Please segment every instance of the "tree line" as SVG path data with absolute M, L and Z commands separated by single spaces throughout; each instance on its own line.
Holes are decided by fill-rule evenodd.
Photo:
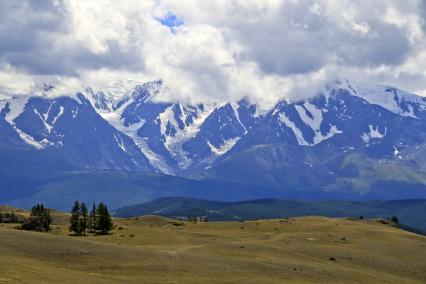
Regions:
M 187 216 L 185 219 L 186 221 L 195 223 L 200 222 L 208 222 L 208 220 L 207 216 Z
M 97 207 L 95 203 L 89 213 L 87 207 L 84 202 L 75 201 L 74 205 L 71 212 L 69 231 L 75 235 L 79 236 L 84 235 L 88 232 L 94 234 L 108 234 L 113 228 L 112 218 L 107 207 L 104 203 L 100 203 Z M 48 232 L 52 223 L 51 209 L 47 208 L 42 204 L 37 204 L 31 208 L 30 217 L 26 219 L 20 215 L 16 215 L 12 210 L 12 213 L 0 213 L 0 223 L 23 223 L 18 228 L 23 230 L 44 232 Z
M 14 212 L 13 210 L 11 213 L 7 212 L 5 213 L 1 213 L 0 211 L 0 223 L 17 223 L 19 222 L 18 217 Z
M 94 234 L 108 234 L 112 230 L 113 226 L 111 216 L 107 207 L 104 203 L 100 203 L 97 207 L 94 202 L 89 214 L 86 204 L 77 200 L 75 202 L 71 212 L 69 231 L 77 236 L 83 236 L 87 234 L 87 232 Z

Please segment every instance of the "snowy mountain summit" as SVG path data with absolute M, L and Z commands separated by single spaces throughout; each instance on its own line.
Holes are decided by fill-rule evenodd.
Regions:
M 176 103 L 160 103 L 155 101 L 155 96 L 162 90 L 163 82 L 160 80 L 135 86 L 132 91 L 123 93 L 121 97 L 114 97 L 103 91 L 96 92 L 90 89 L 86 90 L 85 95 L 99 114 L 114 127 L 131 138 L 154 167 L 165 173 L 173 174 L 200 165 L 209 165 L 216 157 L 224 154 L 233 147 L 236 142 L 247 132 L 247 128 L 251 128 L 259 118 L 255 113 L 257 107 L 244 102 L 224 104 L 196 105 L 188 105 Z M 243 121 L 239 119 L 241 113 Z
M 351 165 L 352 169 L 346 168 L 353 160 L 346 160 L 356 154 L 375 162 L 374 170 L 389 164 L 404 167 L 404 171 L 411 171 L 421 174 L 426 163 L 421 157 L 426 146 L 426 99 L 389 86 L 355 86 L 347 80 L 342 80 L 326 87 L 314 97 L 301 101 L 280 101 L 273 108 L 266 112 L 244 100 L 221 104 L 202 104 L 194 105 L 158 102 L 155 97 L 163 89 L 163 82 L 159 80 L 142 84 L 122 84 L 116 81 L 101 89 L 88 88 L 70 96 L 49 96 L 56 86 L 44 85 L 31 94 L 0 100 L 0 137 L 2 148 L 36 152 L 40 154 L 56 153 L 68 164 L 83 169 L 113 169 L 135 171 L 152 171 L 175 175 L 203 175 L 213 178 L 221 178 L 238 182 L 247 178 L 247 173 L 254 177 L 259 174 L 277 172 L 275 176 L 259 182 L 276 187 L 280 175 L 297 184 L 295 173 L 288 175 L 299 168 L 314 170 L 328 180 L 337 179 L 336 172 L 345 168 L 343 183 L 351 183 L 353 178 L 359 176 L 365 165 L 360 162 Z

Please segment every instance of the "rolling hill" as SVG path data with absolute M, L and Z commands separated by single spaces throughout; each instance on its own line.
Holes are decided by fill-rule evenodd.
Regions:
M 426 281 L 425 275 L 426 237 L 403 231 L 391 225 L 382 223 L 377 220 L 355 220 L 314 217 L 236 222 L 181 223 L 163 217 L 151 216 L 128 219 L 113 219 L 116 226 L 111 235 L 78 237 L 68 236 L 66 217 L 55 216 L 52 232 L 40 233 L 20 231 L 7 224 L 0 225 L 0 283 L 73 283 L 77 281 L 93 283 L 241 283 L 281 283 L 285 282 L 308 283 L 422 283 Z
M 393 215 L 398 217 L 402 226 L 426 233 L 426 200 L 405 200 L 383 201 L 356 202 L 350 201 L 301 201 L 285 200 L 267 199 L 233 202 L 223 202 L 203 200 L 187 198 L 163 198 L 142 204 L 120 208 L 114 211 L 115 216 L 122 217 L 130 217 L 155 214 L 170 217 L 205 216 L 210 220 L 231 220 L 235 221 L 242 220 L 253 220 L 271 218 L 285 218 L 299 216 L 317 216 L 340 217 L 348 217 L 357 218 L 362 215 L 365 218 L 391 218 Z

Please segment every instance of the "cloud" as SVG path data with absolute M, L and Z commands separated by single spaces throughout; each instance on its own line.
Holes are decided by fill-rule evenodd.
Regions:
M 304 1 L 284 0 L 215 0 L 209 1 L 187 0 L 71 1 L 0 1 L 0 83 L 7 92 L 28 90 L 28 85 L 44 82 L 62 84 L 72 92 L 80 86 L 102 87 L 116 80 L 146 81 L 162 78 L 166 84 L 166 90 L 158 99 L 167 101 L 200 102 L 237 100 L 245 97 L 254 102 L 270 105 L 282 98 L 298 99 L 315 94 L 326 82 L 344 76 L 356 82 L 387 83 L 420 92 L 426 89 L 425 58 L 425 1 L 356 1 L 308 0 Z

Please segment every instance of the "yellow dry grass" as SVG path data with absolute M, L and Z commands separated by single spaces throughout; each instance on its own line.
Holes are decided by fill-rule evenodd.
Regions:
M 114 220 L 116 227 L 111 235 L 78 237 L 68 235 L 67 215 L 56 214 L 52 233 L 41 233 L 18 231 L 11 225 L 0 226 L 0 283 L 222 283 L 426 283 L 426 237 L 417 235 L 374 221 L 357 221 L 319 217 L 294 218 L 287 220 L 270 220 L 247 222 L 216 222 L 179 225 L 172 220 L 156 216 Z

